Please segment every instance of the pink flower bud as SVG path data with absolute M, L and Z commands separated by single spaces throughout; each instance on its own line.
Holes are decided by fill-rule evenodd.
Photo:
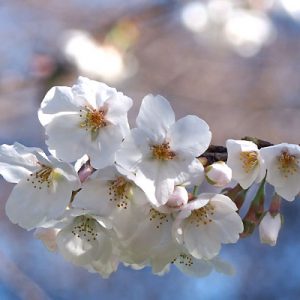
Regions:
M 206 174 L 206 178 L 209 183 L 217 187 L 223 187 L 227 185 L 230 182 L 232 178 L 232 170 L 228 167 L 226 163 L 222 161 L 220 161 L 208 166 L 205 170 Z
M 261 243 L 269 244 L 271 246 L 275 246 L 280 228 L 281 228 L 281 218 L 280 213 L 276 214 L 274 217 L 269 213 L 271 212 L 267 212 L 260 223 L 259 227 L 259 231 L 260 239 Z
M 172 194 L 169 198 L 167 204 L 168 207 L 171 208 L 178 208 L 188 203 L 188 193 L 184 186 L 176 186 Z

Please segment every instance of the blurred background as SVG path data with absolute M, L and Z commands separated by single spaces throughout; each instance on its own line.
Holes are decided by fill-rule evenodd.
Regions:
M 275 143 L 283 142 L 300 143 L 300 0 L 217 0 L 198 1 L 162 0 L 0 0 L 0 144 L 11 144 L 17 141 L 29 146 L 38 146 L 45 149 L 43 130 L 38 121 L 36 111 L 47 90 L 54 85 L 72 85 L 79 75 L 106 82 L 133 98 L 134 106 L 130 113 L 130 121 L 133 126 L 142 98 L 148 93 L 161 94 L 170 100 L 178 117 L 188 114 L 196 114 L 208 122 L 213 131 L 213 144 L 223 144 L 227 138 L 240 138 L 246 135 L 253 136 Z M 276 247 L 260 245 L 257 233 L 235 245 L 222 247 L 222 256 L 235 266 L 237 275 L 229 277 L 215 273 L 204 279 L 190 278 L 174 269 L 164 277 L 154 277 L 150 270 L 136 271 L 122 267 L 106 281 L 66 262 L 57 254 L 49 253 L 40 242 L 34 239 L 32 232 L 27 232 L 10 223 L 4 213 L 5 202 L 13 186 L 0 180 L 0 299 L 208 299 L 300 299 L 300 236 L 299 199 L 293 203 L 283 203 L 285 222 Z

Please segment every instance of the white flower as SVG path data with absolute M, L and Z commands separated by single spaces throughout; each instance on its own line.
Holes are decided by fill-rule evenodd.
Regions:
M 129 238 L 121 241 L 122 245 L 123 245 L 121 258 L 127 263 L 132 264 L 147 264 L 153 258 L 162 253 L 166 256 L 163 257 L 168 261 L 171 260 L 173 256 L 171 251 L 168 250 L 175 248 L 174 247 L 175 242 L 172 237 L 172 224 L 173 222 L 172 215 L 167 213 L 163 213 L 153 208 L 149 205 L 142 215 L 141 213 L 142 218 L 140 220 L 133 233 Z M 127 220 L 128 223 L 135 222 L 133 218 Z
M 28 148 L 20 144 L 16 143 L 13 145 L 4 145 L 0 146 L 0 173 L 8 182 L 18 183 L 11 192 L 6 204 L 6 213 L 11 222 L 19 225 L 24 228 L 29 230 L 36 227 L 42 227 L 48 222 L 60 217 L 64 212 L 71 199 L 72 192 L 80 187 L 80 181 L 73 167 L 69 164 L 60 161 L 53 157 L 47 157 L 40 149 L 34 148 Z
M 255 182 L 259 182 L 265 177 L 266 170 L 263 159 L 262 159 L 259 151 L 257 145 L 250 141 L 238 140 L 227 140 L 226 145 L 228 153 L 227 165 L 232 169 L 232 175 L 233 179 L 237 181 L 241 185 L 243 189 L 247 189 Z
M 232 171 L 225 162 L 221 161 L 220 161 L 208 166 L 205 170 L 206 174 L 206 178 L 209 183 L 217 187 L 223 187 L 227 185 L 231 181 L 232 177 Z
M 58 251 L 63 255 L 65 259 L 77 265 L 85 266 L 101 259 L 103 252 L 110 252 L 112 247 L 112 240 L 110 231 L 104 227 L 102 222 L 97 217 L 88 214 L 88 212 L 81 210 L 71 210 L 68 215 L 65 221 L 66 225 L 61 229 L 57 236 L 57 243 Z
M 189 165 L 193 162 L 195 158 L 203 153 L 207 148 L 211 139 L 211 133 L 207 124 L 201 119 L 196 116 L 189 115 L 175 122 L 175 115 L 168 101 L 164 97 L 148 95 L 143 99 L 139 113 L 136 121 L 137 127 L 131 131 L 131 134 L 126 137 L 121 147 L 116 156 L 116 162 L 126 169 L 141 174 L 136 182 L 145 192 L 153 204 L 157 206 L 165 204 L 173 191 L 176 178 L 183 172 L 188 172 Z
M 113 163 L 116 150 L 118 149 L 124 136 L 128 133 L 129 129 L 127 118 L 127 112 L 132 105 L 132 100 L 114 89 L 109 87 L 103 83 L 97 82 L 83 77 L 79 77 L 77 84 L 71 88 L 67 87 L 53 87 L 47 94 L 42 102 L 39 112 L 39 119 L 41 123 L 45 128 L 48 137 L 47 144 L 51 153 L 55 156 L 63 160 L 70 162 L 74 161 L 86 154 L 90 157 L 92 166 L 100 169 Z
M 281 218 L 280 213 L 278 213 L 274 216 L 271 215 L 268 211 L 261 221 L 259 225 L 259 231 L 260 239 L 261 243 L 265 243 L 270 245 L 271 246 L 275 246 L 281 226 Z
M 300 191 L 300 146 L 292 144 L 283 143 L 273 146 L 260 149 L 261 155 L 265 161 L 267 169 L 267 175 L 266 179 L 270 184 L 274 186 L 277 194 L 281 196 L 285 199 L 289 201 L 294 201 L 295 197 Z
M 189 202 L 178 215 L 175 221 L 173 230 L 176 240 L 185 247 L 192 256 L 198 259 L 211 259 L 219 253 L 221 247 L 221 243 L 234 243 L 239 239 L 239 235 L 243 230 L 243 224 L 240 216 L 236 213 L 237 207 L 227 196 L 219 194 L 201 194 L 194 200 Z
M 97 215 L 107 219 L 116 232 L 119 238 L 123 239 L 126 238 L 135 232 L 141 218 L 140 210 L 144 211 L 143 206 L 148 205 L 148 200 L 143 192 L 132 180 L 136 177 L 127 171 L 115 166 L 111 166 L 94 172 L 83 184 L 81 189 L 76 195 L 72 204 L 74 208 L 79 208 L 92 211 Z

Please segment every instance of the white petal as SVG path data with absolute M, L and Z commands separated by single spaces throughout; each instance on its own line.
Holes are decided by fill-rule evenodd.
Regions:
M 119 261 L 115 254 L 114 253 L 113 245 L 111 239 L 107 236 L 100 240 L 101 255 L 98 259 L 98 260 L 91 262 L 89 266 L 84 266 L 91 272 L 95 272 L 99 273 L 102 277 L 103 278 L 109 278 L 109 277 L 113 272 L 117 271 Z
M 93 148 L 86 151 L 89 156 L 91 161 L 92 166 L 99 169 L 109 166 L 113 164 L 115 160 L 116 151 L 120 148 L 122 142 L 123 136 L 120 127 L 116 126 L 109 125 L 99 130 L 97 140 L 98 148 Z
M 80 122 L 79 111 L 78 114 L 67 115 L 61 116 L 56 117 L 53 121 L 46 126 L 46 133 L 48 137 L 45 143 L 49 146 L 49 151 L 55 156 L 63 160 L 68 162 L 72 162 L 78 159 L 89 152 L 92 146 L 96 149 L 97 145 L 90 145 L 91 143 L 91 137 L 90 132 L 86 131 L 85 129 L 80 127 Z
M 199 185 L 203 182 L 204 178 L 204 168 L 202 164 L 196 157 L 188 166 L 188 171 L 181 171 L 181 173 L 176 177 L 175 181 L 176 185 L 183 185 L 187 186 L 192 185 Z
M 41 190 L 35 180 L 31 181 L 34 176 L 20 181 L 14 188 L 7 201 L 5 210 L 7 215 L 11 221 L 11 222 L 19 225 L 24 228 L 29 230 L 36 227 L 42 227 L 45 223 L 61 216 L 64 212 L 71 198 L 72 190 L 78 186 L 80 180 L 75 175 L 66 173 L 65 170 L 56 168 L 53 173 L 55 177 L 49 189 L 45 184 L 41 185 Z
M 112 203 L 109 202 L 110 197 L 108 188 L 109 188 L 107 181 L 102 181 L 89 178 L 84 183 L 81 189 L 76 196 L 72 204 L 76 208 L 80 208 L 92 211 L 96 214 L 103 217 L 109 217 L 112 211 L 113 207 Z
M 155 214 L 151 213 L 145 216 L 143 221 L 142 219 L 134 235 L 130 240 L 126 242 L 126 247 L 129 252 L 129 256 L 128 258 L 132 260 L 131 263 L 139 264 L 144 262 L 148 260 L 152 255 L 155 255 L 155 251 L 159 251 L 159 249 L 154 249 L 157 247 L 164 247 L 172 241 L 171 229 L 172 223 L 171 225 L 172 220 L 170 215 L 158 214 L 155 218 Z M 163 217 L 163 219 L 160 218 Z
M 237 210 L 237 206 L 236 205 L 229 197 L 222 194 L 210 194 L 202 193 L 204 194 L 200 194 L 198 198 L 201 199 L 202 197 L 205 198 L 210 198 L 212 202 L 216 204 L 216 206 L 221 207 L 225 210 L 225 206 L 229 209 L 233 211 L 235 211 Z
M 5 144 L 0 146 L 0 173 L 4 178 L 7 182 L 16 183 L 25 178 L 29 176 L 32 172 L 38 168 L 37 161 L 38 161 L 35 154 L 43 151 L 37 148 L 29 148 L 22 145 L 18 143 L 13 144 L 15 145 L 7 145 Z
M 208 126 L 206 122 L 196 116 L 189 115 L 185 117 L 180 119 L 176 123 L 172 125 L 168 133 L 168 137 L 170 141 L 170 147 L 175 153 L 183 156 L 187 156 L 196 157 L 201 155 L 208 147 L 211 141 L 211 133 Z
M 108 87 L 106 84 L 91 80 L 85 77 L 80 76 L 77 81 L 76 84 L 72 86 L 72 91 L 74 95 L 75 101 L 81 106 L 88 104 L 94 108 L 98 108 L 103 106 L 106 99 L 112 95 L 116 91 L 113 89 Z
M 215 234 L 212 230 L 211 226 L 201 225 L 198 227 L 191 225 L 186 224 L 183 229 L 184 239 L 184 245 L 191 255 L 199 259 L 203 258 L 208 259 L 212 258 L 218 254 L 221 248 L 221 243 L 213 238 Z
M 152 204 L 156 206 L 164 205 L 168 200 L 174 189 L 175 184 L 174 179 L 170 178 L 168 171 L 165 165 L 160 162 L 152 160 L 154 161 L 144 161 L 140 166 L 142 171 L 138 170 L 135 182 L 145 193 Z
M 207 276 L 212 272 L 213 268 L 211 261 L 209 261 L 201 259 L 197 259 L 187 254 L 180 254 L 175 261 L 175 264 L 178 269 L 184 273 L 190 276 L 195 277 L 202 277 Z
M 143 155 L 148 155 L 150 152 L 150 147 L 147 138 L 142 130 L 137 129 L 133 129 L 130 134 L 126 137 L 121 146 L 120 150 L 117 151 L 116 156 L 116 163 L 125 169 L 129 171 L 136 171 L 136 169 L 143 157 Z
M 162 247 L 158 247 L 153 251 L 153 255 L 151 256 L 150 263 L 152 267 L 152 272 L 155 274 L 159 275 L 163 275 L 167 272 L 169 271 L 168 265 L 177 257 L 180 253 L 179 245 L 174 241 L 175 242 L 171 241 L 169 243 L 165 243 Z
M 126 115 L 128 111 L 132 106 L 133 103 L 131 98 L 128 97 L 119 92 L 106 100 L 106 105 L 108 106 L 108 110 L 106 115 L 108 119 L 115 123 L 113 124 L 118 123 L 118 119 L 122 116 Z
M 38 112 L 38 116 L 41 124 L 45 126 L 51 122 L 56 116 L 68 114 L 78 111 L 78 106 L 74 101 L 72 92 L 71 88 L 67 87 L 53 87 L 48 91 L 41 104 L 41 106 Z
M 170 127 L 175 121 L 175 116 L 174 112 L 167 99 L 159 95 L 155 96 L 150 94 L 145 96 L 142 102 L 138 116 L 136 120 L 137 127 L 147 132 L 147 135 L 150 136 L 153 141 L 158 144 L 163 143 L 167 132 Z
M 289 201 L 294 201 L 296 196 L 300 193 L 300 189 L 299 184 L 300 180 L 300 176 L 295 176 L 292 178 L 294 179 L 289 181 L 289 185 L 287 186 L 279 187 L 275 187 L 275 189 L 276 193 L 286 200 Z

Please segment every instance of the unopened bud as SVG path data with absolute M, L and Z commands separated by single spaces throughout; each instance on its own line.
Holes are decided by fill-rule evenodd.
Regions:
M 281 228 L 281 217 L 280 213 L 279 213 L 274 216 L 271 215 L 268 211 L 260 223 L 259 227 L 259 231 L 260 239 L 261 243 L 269 244 L 271 246 L 275 246 L 280 228 Z
M 211 164 L 205 169 L 206 177 L 207 181 L 211 184 L 217 187 L 223 187 L 227 185 L 231 181 L 232 177 L 232 170 L 228 167 L 226 163 L 222 161 L 221 161 Z
M 169 198 L 167 204 L 168 207 L 173 208 L 178 208 L 188 203 L 188 193 L 185 187 L 181 186 L 176 186 L 172 194 Z

